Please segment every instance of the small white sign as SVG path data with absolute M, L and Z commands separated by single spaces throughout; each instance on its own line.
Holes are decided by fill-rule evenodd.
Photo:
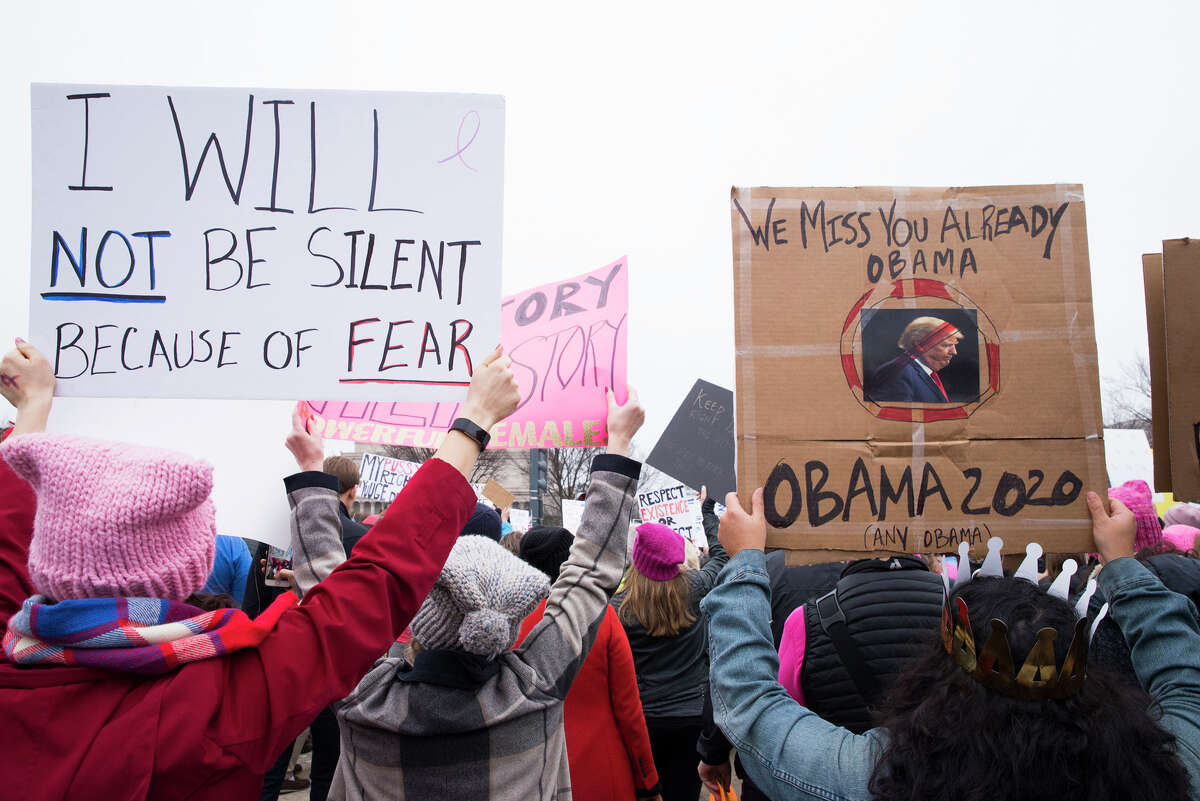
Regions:
M 658 523 L 668 526 L 679 533 L 701 551 L 706 550 L 708 545 L 703 528 L 703 520 L 700 502 L 695 493 L 683 484 L 675 484 L 655 489 L 638 492 L 638 504 L 642 521 Z
M 531 518 L 531 512 L 527 510 L 512 508 L 509 511 L 509 521 L 515 531 L 524 533 L 530 528 Z
M 362 500 L 383 501 L 390 504 L 420 467 L 419 463 L 368 453 L 363 453 L 360 465 L 360 482 L 357 497 Z
M 577 534 L 581 523 L 585 502 L 581 500 L 562 499 L 562 511 L 563 527 L 573 534 Z

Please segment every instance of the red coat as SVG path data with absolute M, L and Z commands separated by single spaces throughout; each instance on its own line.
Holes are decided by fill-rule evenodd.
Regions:
M 355 547 L 354 555 L 282 617 L 259 647 L 188 664 L 165 676 L 143 677 L 87 668 L 59 666 L 18 667 L 0 659 L 0 784 L 2 797 L 34 801 L 38 799 L 258 799 L 263 775 L 286 745 L 330 702 L 346 695 L 403 630 L 431 588 L 459 532 L 475 508 L 475 493 L 457 470 L 437 459 L 420 469 L 382 519 Z M 28 485 L 0 459 L 0 613 L 6 621 L 33 591 L 25 567 L 35 501 Z
M 573 800 L 578 801 L 625 801 L 659 792 L 657 776 L 639 695 L 631 650 L 623 628 L 611 606 L 607 606 L 596 639 L 565 699 L 564 724 Z M 523 621 L 515 647 L 520 644 L 545 613 L 544 602 Z

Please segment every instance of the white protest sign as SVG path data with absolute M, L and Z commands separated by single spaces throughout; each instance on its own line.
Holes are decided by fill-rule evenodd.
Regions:
M 289 431 L 294 402 L 213 401 L 201 404 L 179 400 L 150 399 L 144 400 L 58 398 L 47 427 L 51 433 L 66 433 L 169 449 L 207 460 L 213 467 L 213 497 L 218 533 L 264 542 L 285 549 L 291 546 L 289 508 L 283 478 L 300 470 L 284 443 Z
M 390 504 L 420 467 L 419 463 L 368 453 L 363 453 L 360 465 L 360 482 L 357 497 L 362 500 L 384 501 Z
M 472 368 L 500 339 L 504 102 L 501 96 L 301 90 L 33 84 L 32 97 L 33 232 L 30 312 L 32 340 L 52 359 L 59 395 L 77 396 L 379 400 L 383 396 L 413 400 L 462 399 Z
M 515 531 L 522 532 L 528 531 L 531 523 L 531 511 L 514 508 L 509 509 L 509 521 Z
M 581 523 L 585 502 L 581 500 L 562 499 L 561 503 L 562 515 L 562 526 L 573 534 L 577 534 Z
M 638 504 L 642 521 L 659 523 L 668 526 L 679 533 L 699 550 L 707 550 L 708 544 L 704 533 L 701 506 L 698 499 L 692 491 L 682 484 L 677 484 L 655 489 L 638 492 Z
M 1103 435 L 1106 466 L 1110 486 L 1116 487 L 1130 480 L 1142 480 L 1153 487 L 1154 480 L 1153 457 L 1145 432 L 1137 429 L 1110 429 L 1106 428 Z

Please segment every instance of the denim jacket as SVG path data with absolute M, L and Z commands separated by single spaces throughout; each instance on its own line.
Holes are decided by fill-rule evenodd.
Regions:
M 794 701 L 778 683 L 778 658 L 771 639 L 769 581 L 763 551 L 744 550 L 729 561 L 722 573 L 720 585 L 701 604 L 709 619 L 710 689 L 716 722 L 738 749 L 749 776 L 767 796 L 776 799 L 818 799 L 822 801 L 867 801 L 868 785 L 887 734 L 878 728 L 859 736 L 828 722 Z M 1110 602 L 1110 613 L 1126 637 L 1139 679 L 1163 710 L 1160 725 L 1177 737 L 1178 753 L 1191 778 L 1193 798 L 1200 798 L 1200 633 L 1193 604 L 1184 597 L 1167 590 L 1153 574 L 1133 558 L 1113 560 L 1101 573 L 1099 581 Z

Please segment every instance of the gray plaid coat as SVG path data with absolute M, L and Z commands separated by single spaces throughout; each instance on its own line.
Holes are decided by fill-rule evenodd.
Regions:
M 412 664 L 395 649 L 378 661 L 339 707 L 342 751 L 330 798 L 360 801 L 380 799 L 450 801 L 457 799 L 567 800 L 572 798 L 563 724 L 563 700 L 594 641 L 608 598 L 619 582 L 625 566 L 626 545 L 641 464 L 624 457 L 606 454 L 595 457 L 583 518 L 569 557 L 550 593 L 544 616 L 518 649 L 489 660 L 469 654 L 442 650 L 421 652 Z

